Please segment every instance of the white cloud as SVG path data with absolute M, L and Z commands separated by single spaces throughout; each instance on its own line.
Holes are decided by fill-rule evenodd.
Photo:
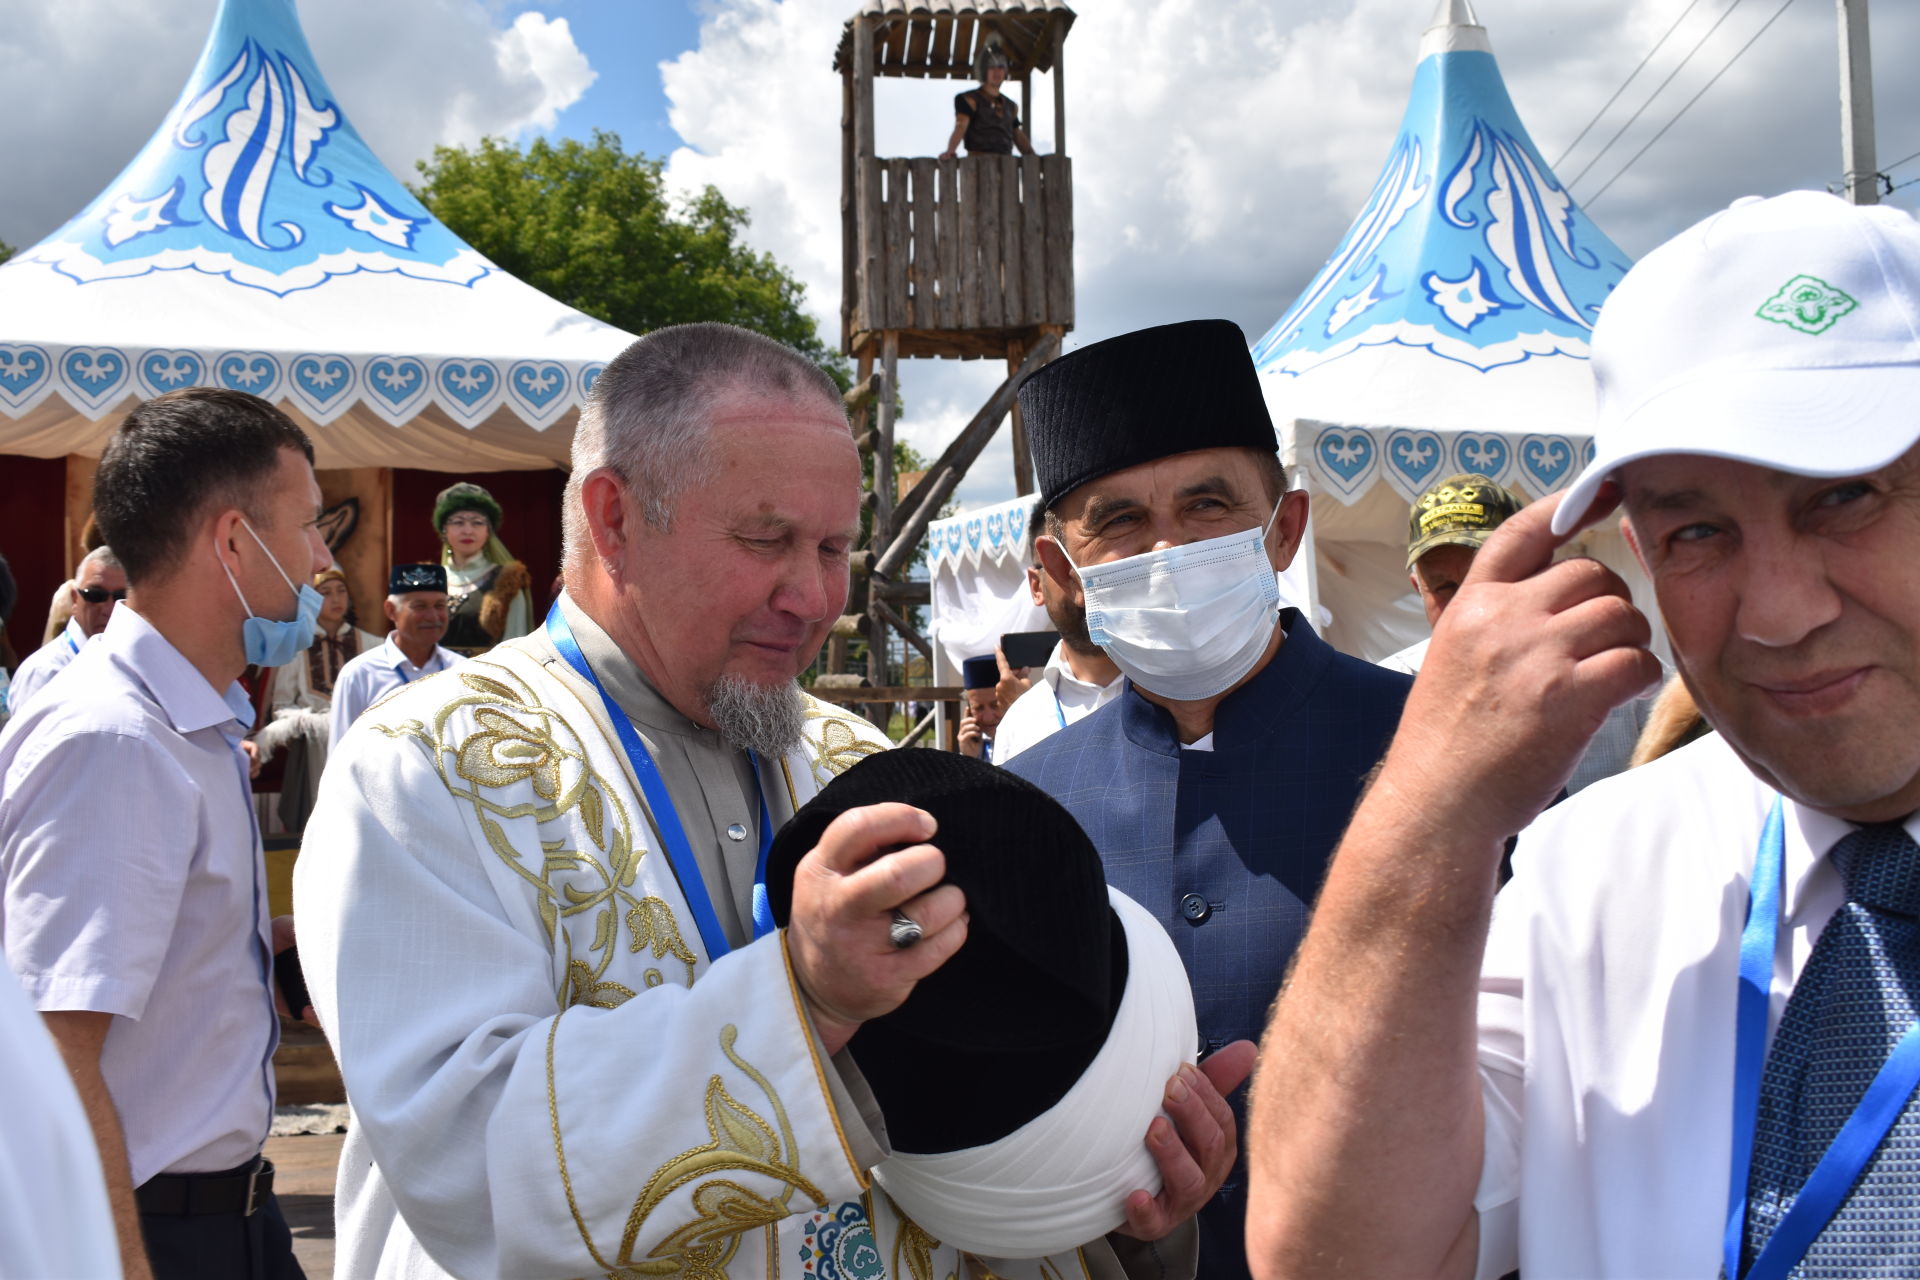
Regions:
M 566 18 L 549 19 L 535 12 L 520 13 L 511 27 L 493 37 L 497 68 L 511 82 L 539 86 L 540 98 L 528 116 L 532 124 L 541 129 L 552 129 L 560 112 L 577 101 L 598 76 L 575 44 Z
M 1067 132 L 1075 169 L 1078 324 L 1069 347 L 1150 324 L 1209 315 L 1232 317 L 1256 339 L 1286 308 L 1338 242 L 1374 181 L 1404 108 L 1428 0 L 1101 0 L 1084 4 L 1066 45 Z M 689 145 L 670 157 L 669 179 L 685 188 L 711 183 L 754 213 L 748 238 L 799 274 L 824 333 L 837 334 L 840 291 L 840 92 L 829 66 L 849 0 L 709 0 L 698 48 L 663 66 L 673 125 Z M 1740 194 L 1822 185 L 1839 171 L 1835 34 L 1831 6 L 1795 5 L 1592 210 L 1597 223 L 1634 257 Z M 1479 0 L 1477 6 L 1523 121 L 1552 160 L 1686 6 L 1684 0 Z M 1004 373 L 989 363 L 903 362 L 904 437 L 931 456 L 957 431 Z M 1920 6 L 1879 6 L 1873 15 L 1882 156 L 1892 160 L 1920 148 L 1920 79 L 1896 74 L 1920 44 Z M 1756 4 L 1734 15 L 1575 192 L 1594 193 L 1778 7 Z M 933 155 L 944 142 L 955 83 L 882 81 L 875 140 L 882 155 Z M 1697 11 L 1561 172 L 1570 178 L 1710 23 L 1718 8 Z M 976 503 L 1012 495 L 1010 455 L 1004 431 L 960 489 Z M 1052 138 L 1051 85 L 1039 77 L 1033 135 L 1045 150 Z M 1920 160 L 1894 176 L 1920 177 Z
M 218 4 L 212 0 L 0 0 L 0 118 L 8 122 L 4 178 L 0 178 L 0 238 L 21 248 L 52 231 L 94 197 L 149 138 L 187 81 Z M 299 8 L 311 44 L 336 100 L 379 157 L 403 179 L 438 144 L 470 144 L 484 135 L 518 136 L 531 129 L 551 127 L 557 114 L 580 97 L 595 76 L 565 20 L 526 12 L 504 27 L 494 4 L 479 0 L 309 0 Z

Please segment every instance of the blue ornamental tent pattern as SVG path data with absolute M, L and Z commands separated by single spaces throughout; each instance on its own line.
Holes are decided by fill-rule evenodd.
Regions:
M 184 386 L 218 384 L 274 399 L 313 427 L 322 465 L 543 467 L 565 458 L 571 422 L 599 370 L 632 336 L 566 307 L 506 274 L 444 227 L 390 174 L 355 131 L 314 60 L 290 0 L 223 0 L 201 58 L 170 114 L 129 166 L 68 224 L 0 268 L 0 451 L 44 455 L 95 452 L 128 402 Z
M 1252 351 L 1277 419 L 1293 426 L 1292 453 L 1326 491 L 1348 504 L 1384 480 L 1407 501 L 1451 471 L 1479 471 L 1538 495 L 1561 488 L 1583 465 L 1592 406 L 1587 340 L 1600 306 L 1631 263 L 1583 213 L 1542 158 L 1514 109 L 1487 39 L 1465 0 L 1445 0 L 1424 39 L 1405 115 L 1379 178 L 1353 226 L 1312 282 Z

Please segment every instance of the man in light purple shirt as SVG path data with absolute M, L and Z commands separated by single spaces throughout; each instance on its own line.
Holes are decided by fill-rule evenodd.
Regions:
M 261 1152 L 272 1117 L 277 1029 L 271 974 L 274 953 L 291 941 L 291 922 L 270 922 L 241 738 L 252 711 L 235 680 L 249 662 L 286 661 L 312 634 L 319 596 L 304 584 L 331 559 L 315 526 L 321 503 L 306 436 L 278 410 L 245 393 L 195 387 L 136 406 L 105 449 L 95 484 L 96 517 L 126 572 L 131 594 L 96 642 L 84 645 L 61 678 L 62 697 L 37 699 L 0 734 L 0 945 L 57 1042 L 81 1094 L 101 1155 L 127 1277 L 299 1277 Z

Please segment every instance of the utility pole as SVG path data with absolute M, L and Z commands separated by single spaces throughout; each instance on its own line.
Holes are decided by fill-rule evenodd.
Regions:
M 1853 205 L 1871 205 L 1879 202 L 1879 178 L 1876 170 L 1868 9 L 1868 0 L 1837 0 L 1839 25 L 1840 89 L 1845 198 Z

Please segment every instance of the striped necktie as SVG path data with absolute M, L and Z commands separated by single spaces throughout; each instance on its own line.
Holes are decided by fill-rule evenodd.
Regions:
M 1862 827 L 1841 840 L 1830 856 L 1845 885 L 1847 900 L 1821 934 L 1793 991 L 1765 1062 L 1750 1173 L 1743 1271 L 1757 1256 L 1894 1047 L 1920 1015 L 1920 849 L 1898 823 Z M 1800 1277 L 1920 1276 L 1920 1109 L 1911 1098 L 1845 1200 L 1790 1275 Z

